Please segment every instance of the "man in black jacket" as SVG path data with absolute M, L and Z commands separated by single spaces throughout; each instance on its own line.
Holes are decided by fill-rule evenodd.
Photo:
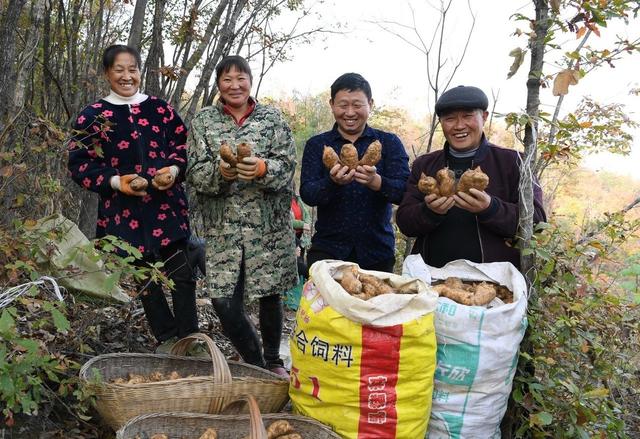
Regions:
M 519 251 L 511 245 L 517 232 L 520 171 L 521 160 L 518 152 L 496 146 L 487 141 L 482 128 L 488 116 L 488 99 L 484 92 L 476 87 L 458 86 L 443 93 L 436 103 L 435 109 L 446 139 L 443 149 L 421 156 L 414 161 L 403 199 L 397 211 L 396 224 L 406 236 L 417 238 L 412 253 L 420 253 L 427 264 L 438 268 L 455 259 L 465 259 L 476 262 L 508 261 L 519 267 Z M 423 195 L 416 186 L 422 173 L 433 178 L 438 170 L 447 167 L 455 173 L 456 181 L 468 169 L 474 169 L 479 166 L 489 177 L 489 186 L 483 191 L 473 188 L 468 193 L 457 192 L 451 196 Z M 547 221 L 542 202 L 542 191 L 539 185 L 534 183 L 534 222 Z

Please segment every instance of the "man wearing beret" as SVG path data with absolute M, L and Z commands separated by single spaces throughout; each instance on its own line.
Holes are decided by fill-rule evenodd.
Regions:
M 518 203 L 521 160 L 517 151 L 500 147 L 489 142 L 484 135 L 483 127 L 488 115 L 488 98 L 481 89 L 470 86 L 457 86 L 443 93 L 436 103 L 435 109 L 446 140 L 443 149 L 420 156 L 414 161 L 403 199 L 398 209 L 396 219 L 399 229 L 407 236 L 417 238 L 412 253 L 419 253 L 428 265 L 438 267 L 457 259 L 465 259 L 475 262 L 510 262 L 519 268 L 520 251 L 511 244 L 517 232 L 519 212 Z M 439 170 L 446 167 L 453 171 L 457 181 L 466 170 L 480 168 L 489 178 L 489 183 L 484 192 L 471 187 L 469 193 L 457 192 L 453 196 L 425 195 L 418 190 L 417 185 L 422 173 L 434 177 Z M 534 222 L 547 221 L 542 202 L 542 189 L 534 182 Z

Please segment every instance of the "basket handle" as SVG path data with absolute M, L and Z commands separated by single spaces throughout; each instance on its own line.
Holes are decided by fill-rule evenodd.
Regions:
M 205 342 L 211 356 L 213 367 L 213 372 L 212 374 L 214 383 L 219 384 L 232 384 L 232 377 L 228 365 L 224 356 L 215 343 L 210 337 L 202 333 L 193 333 L 181 339 L 173 345 L 170 351 L 171 355 L 183 356 L 191 345 L 197 341 L 201 341 Z M 212 398 L 209 408 L 209 413 L 218 413 L 222 407 L 224 400 L 221 398 Z
M 249 439 L 268 439 L 267 432 L 264 425 L 258 403 L 254 397 L 250 395 L 242 395 L 235 400 L 228 404 L 223 408 L 221 413 L 226 414 L 233 414 L 238 413 L 240 409 L 248 404 L 249 410 L 250 432 Z

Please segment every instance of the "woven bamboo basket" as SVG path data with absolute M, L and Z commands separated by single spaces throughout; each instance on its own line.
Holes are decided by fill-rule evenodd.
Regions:
M 170 439 L 199 439 L 206 429 L 211 428 L 216 430 L 218 439 L 267 439 L 267 433 L 264 427 L 277 420 L 286 420 L 303 439 L 339 439 L 340 437 L 324 425 L 314 420 L 300 416 L 282 413 L 262 415 L 254 397 L 244 395 L 241 399 L 233 402 L 222 411 L 226 413 L 233 412 L 246 403 L 249 408 L 249 414 L 223 414 L 213 415 L 189 413 L 157 413 L 141 415 L 129 420 L 117 433 L 116 439 L 130 439 L 151 437 L 155 434 L 164 434 Z
M 219 413 L 226 404 L 245 394 L 254 395 L 262 412 L 271 413 L 280 411 L 288 401 L 288 380 L 278 375 L 258 367 L 238 362 L 226 360 L 211 338 L 203 334 L 193 334 L 178 341 L 169 355 L 159 354 L 116 353 L 97 356 L 85 363 L 80 371 L 80 378 L 84 385 L 89 387 L 96 395 L 96 408 L 106 423 L 116 430 L 128 420 L 140 414 L 165 412 Z M 129 374 L 148 376 L 154 372 L 168 374 L 176 370 L 183 378 L 173 380 L 136 384 L 118 384 L 111 382 L 117 378 L 128 378 Z M 182 357 L 191 344 L 199 340 L 205 342 L 211 354 L 211 359 Z

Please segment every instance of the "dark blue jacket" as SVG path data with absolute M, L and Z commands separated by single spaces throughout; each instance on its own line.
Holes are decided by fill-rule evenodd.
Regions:
M 372 128 L 367 125 L 362 135 L 356 140 L 355 145 L 361 158 L 368 146 L 376 139 L 382 143 L 382 157 L 376 168 L 382 179 L 381 191 L 373 191 L 355 181 L 343 186 L 334 183 L 329 176 L 329 172 L 321 161 L 324 145 L 333 147 L 338 155 L 343 144 L 350 143 L 342 137 L 334 124 L 333 129 L 313 137 L 307 141 L 304 151 L 302 161 L 300 193 L 302 200 L 308 205 L 317 207 L 317 220 L 311 246 L 344 260 L 355 251 L 357 263 L 367 266 L 389 260 L 395 256 L 395 236 L 391 222 L 392 208 L 391 204 L 397 204 L 401 201 L 409 171 L 407 155 L 401 141 L 396 135 Z

